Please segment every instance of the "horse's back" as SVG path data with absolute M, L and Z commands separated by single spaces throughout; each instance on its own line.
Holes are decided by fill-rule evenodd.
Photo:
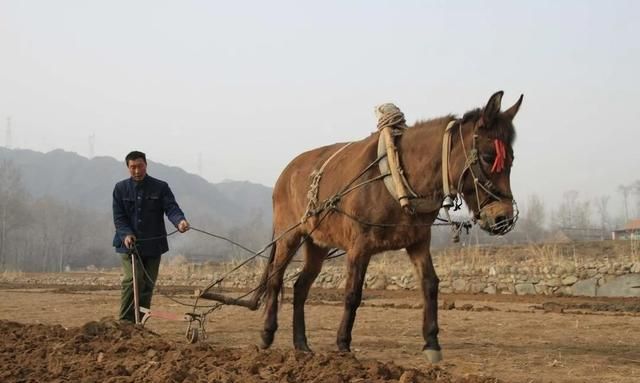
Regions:
M 302 153 L 296 157 L 288 164 L 279 177 L 274 188 L 273 197 L 274 219 L 278 216 L 291 215 L 296 219 L 301 218 L 307 207 L 309 190 L 315 174 L 323 167 L 321 175 L 318 193 L 319 200 L 321 201 L 332 193 L 336 193 L 350 181 L 349 177 L 354 177 L 366 167 L 376 156 L 377 135 L 372 135 L 364 139 L 350 143 L 346 142 L 337 143 L 313 149 Z

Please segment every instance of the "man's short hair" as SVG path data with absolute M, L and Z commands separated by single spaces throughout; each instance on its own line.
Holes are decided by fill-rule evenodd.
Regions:
M 129 161 L 131 160 L 142 159 L 146 165 L 147 162 L 145 153 L 138 151 L 131 151 L 125 158 L 125 164 L 128 166 Z

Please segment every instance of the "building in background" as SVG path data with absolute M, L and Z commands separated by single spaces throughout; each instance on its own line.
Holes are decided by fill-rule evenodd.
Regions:
M 635 219 L 627 222 L 623 229 L 619 229 L 612 232 L 612 239 L 615 240 L 630 240 L 628 239 L 640 240 L 640 219 Z

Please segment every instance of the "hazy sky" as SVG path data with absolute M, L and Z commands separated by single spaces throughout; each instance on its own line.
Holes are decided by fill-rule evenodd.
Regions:
M 640 178 L 640 107 L 640 1 L 307 1 L 54 1 L 0 0 L 0 132 L 5 132 L 7 116 L 12 118 L 12 146 L 45 151 L 59 148 L 89 155 L 89 136 L 95 134 L 95 154 L 121 158 L 132 149 L 144 150 L 150 159 L 198 173 L 198 156 L 202 158 L 203 177 L 215 182 L 225 179 L 248 180 L 272 186 L 283 167 L 297 154 L 311 148 L 335 142 L 361 139 L 375 129 L 374 105 L 394 101 L 411 121 L 482 107 L 495 90 L 505 90 L 504 106 L 511 105 L 522 92 L 525 100 L 515 121 L 518 134 L 512 184 L 517 200 L 536 193 L 551 201 L 558 201 L 566 190 L 577 189 L 585 199 L 608 193 L 616 199 L 616 186 Z M 6 145 L 5 134 L 0 135 L 0 144 Z

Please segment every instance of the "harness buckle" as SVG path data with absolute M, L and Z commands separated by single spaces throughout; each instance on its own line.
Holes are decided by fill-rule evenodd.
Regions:
M 442 207 L 446 209 L 450 209 L 450 208 L 454 207 L 454 202 L 450 195 L 446 195 L 448 196 L 445 196 L 443 201 L 442 203 Z

